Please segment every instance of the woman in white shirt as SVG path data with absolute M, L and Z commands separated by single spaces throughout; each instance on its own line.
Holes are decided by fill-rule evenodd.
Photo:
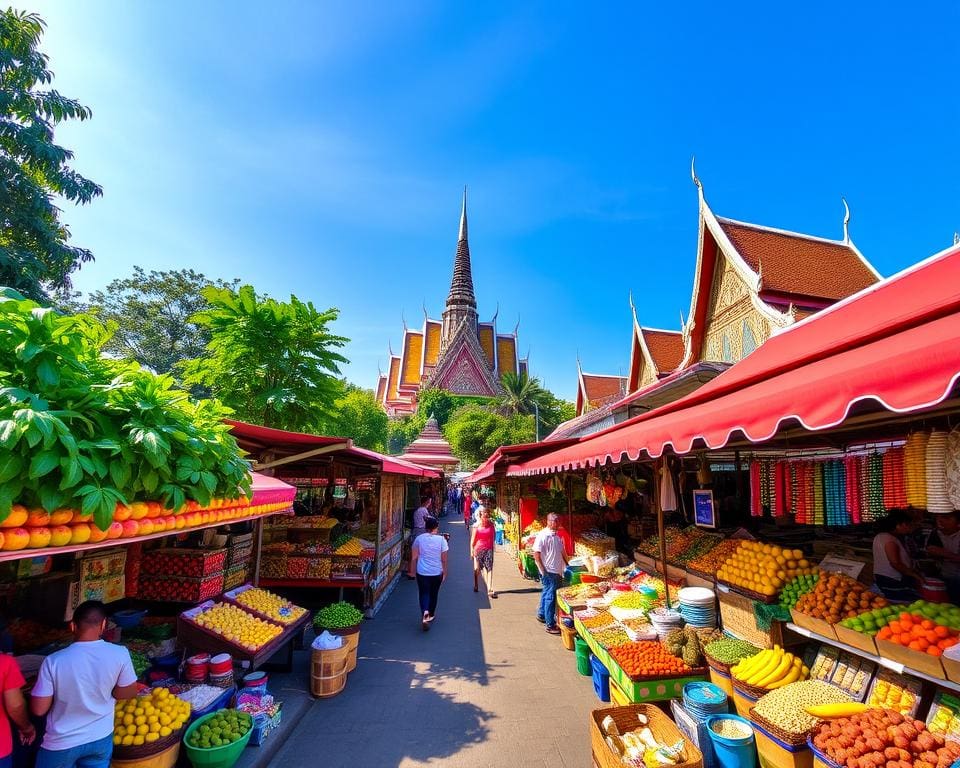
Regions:
M 409 571 L 410 578 L 416 576 L 418 587 L 423 631 L 428 631 L 435 616 L 440 587 L 447 575 L 447 555 L 449 547 L 445 537 L 438 532 L 439 524 L 436 518 L 427 517 L 425 521 L 426 532 L 417 537 L 413 543 Z
M 907 510 L 893 509 L 879 523 L 881 532 L 876 535 L 873 540 L 874 581 L 884 596 L 892 600 L 909 602 L 919 598 L 918 587 L 921 577 L 915 569 L 906 548 L 902 542 L 902 538 L 909 535 L 916 526 Z

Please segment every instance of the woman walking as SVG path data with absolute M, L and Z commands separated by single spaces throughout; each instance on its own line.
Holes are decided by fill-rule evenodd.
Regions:
M 435 617 L 440 587 L 447 575 L 447 555 L 449 547 L 446 538 L 438 532 L 439 524 L 437 518 L 427 517 L 425 521 L 426 532 L 418 536 L 413 543 L 409 571 L 410 578 L 416 577 L 418 587 L 420 608 L 422 612 L 422 628 L 426 633 Z
M 474 592 L 478 592 L 479 580 L 481 570 L 485 571 L 484 579 L 489 598 L 497 598 L 497 594 L 493 588 L 493 576 L 495 528 L 489 509 L 485 506 L 481 506 L 479 510 L 480 518 L 476 526 L 472 529 L 470 547 L 473 560 Z

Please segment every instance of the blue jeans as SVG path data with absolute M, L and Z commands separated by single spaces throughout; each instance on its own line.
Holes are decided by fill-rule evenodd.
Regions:
M 113 738 L 112 734 L 99 740 L 64 750 L 49 750 L 41 747 L 37 753 L 36 768 L 109 768 L 111 758 L 113 750 Z
M 557 626 L 556 614 L 557 606 L 556 593 L 558 588 L 562 582 L 562 575 L 546 572 L 541 578 L 542 588 L 540 602 L 538 612 L 538 617 L 542 617 L 545 621 L 547 627 L 552 628 Z

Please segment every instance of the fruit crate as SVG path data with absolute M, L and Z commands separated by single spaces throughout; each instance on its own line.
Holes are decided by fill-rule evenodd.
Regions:
M 776 645 L 784 646 L 783 627 L 783 622 L 773 620 L 769 630 L 762 630 L 757 625 L 754 609 L 754 601 L 743 595 L 730 591 L 718 590 L 722 626 L 735 636 L 750 643 L 760 649 L 769 649 Z
M 245 564 L 230 568 L 226 571 L 224 579 L 224 589 L 227 590 L 233 589 L 245 583 L 249 574 L 249 567 Z
M 227 564 L 226 566 L 228 570 L 239 565 L 247 565 L 252 557 L 253 547 L 253 534 L 231 535 L 228 551 Z
M 200 578 L 172 577 L 152 577 L 145 579 L 141 578 L 138 590 L 138 599 L 172 602 L 198 602 L 220 595 L 224 589 L 225 577 L 223 571 Z
M 829 639 L 838 639 L 835 626 L 822 619 L 813 617 L 801 612 L 794 608 L 791 611 L 791 615 L 795 624 L 806 629 Z
M 91 579 L 97 579 L 124 574 L 127 560 L 126 551 L 122 549 L 118 549 L 91 557 L 85 557 L 80 561 L 79 572 L 80 580 Z
M 265 614 L 248 605 L 242 603 L 237 600 L 238 596 L 247 591 L 254 588 L 252 584 L 244 584 L 239 587 L 224 593 L 222 597 L 224 603 L 233 604 L 256 617 L 271 623 L 283 625 L 285 627 L 297 623 L 303 615 L 309 616 L 309 610 L 305 614 L 301 612 L 301 617 L 293 618 L 289 618 L 282 620 L 276 617 Z M 288 604 L 303 611 L 305 610 L 286 599 Z M 259 588 L 263 591 L 269 591 Z
M 261 556 L 259 574 L 261 578 L 286 579 L 287 575 L 287 564 L 288 556 L 285 554 L 272 553 Z
M 940 658 L 892 642 L 888 640 L 876 638 L 876 643 L 880 656 L 902 663 L 906 667 L 940 679 L 946 680 L 946 673 Z
M 837 637 L 840 642 L 872 655 L 878 655 L 876 643 L 874 637 L 843 626 L 842 624 L 838 624 L 833 627 Z
M 359 579 L 363 577 L 370 561 L 363 561 L 357 557 L 351 557 L 335 556 L 332 558 L 331 575 L 333 579 L 344 578 L 354 578 Z
M 200 578 L 223 572 L 226 566 L 227 549 L 208 550 L 202 549 L 184 549 L 166 548 L 150 551 L 144 555 L 141 568 L 141 574 L 153 576 L 174 576 L 190 578 Z

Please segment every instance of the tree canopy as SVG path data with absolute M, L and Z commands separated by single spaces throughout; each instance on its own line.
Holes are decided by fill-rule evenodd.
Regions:
M 158 373 L 173 372 L 180 361 L 201 357 L 211 338 L 207 328 L 192 321 L 193 317 L 208 306 L 201 291 L 210 286 L 222 288 L 236 287 L 237 281 L 212 280 L 192 269 L 148 271 L 135 265 L 132 276 L 113 280 L 104 289 L 92 292 L 86 301 L 75 305 L 79 309 L 92 312 L 113 329 L 113 335 L 103 348 L 105 352 L 120 358 L 131 359 Z
M 468 404 L 457 409 L 450 417 L 444 429 L 444 434 L 455 454 L 468 466 L 477 466 L 502 445 L 533 442 L 535 436 L 534 416 L 530 415 L 517 415 L 507 416 L 478 404 Z
M 386 449 L 388 436 L 388 417 L 377 401 L 373 391 L 361 388 L 345 382 L 343 392 L 333 403 L 333 412 L 324 431 L 334 436 L 349 437 L 360 447 L 382 452 Z
M 343 394 L 339 365 L 349 361 L 336 351 L 347 343 L 349 339 L 330 333 L 328 326 L 337 319 L 339 312 L 335 307 L 319 312 L 311 302 L 304 302 L 292 295 L 287 303 L 258 295 L 250 285 L 238 289 L 209 287 L 201 292 L 210 307 L 195 314 L 192 320 L 211 335 L 203 356 L 180 363 L 186 384 L 205 387 L 235 412 L 236 418 L 267 426 L 301 431 L 321 428 L 333 419 L 334 401 Z
M 50 291 L 69 289 L 71 273 L 93 257 L 89 250 L 71 245 L 69 229 L 60 221 L 60 211 L 54 200 L 60 198 L 76 204 L 86 204 L 102 194 L 102 188 L 68 166 L 74 155 L 71 151 L 54 143 L 54 127 L 68 119 L 87 120 L 92 114 L 89 108 L 47 87 L 53 80 L 46 55 L 38 49 L 45 25 L 38 15 L 9 9 L 0 11 L 0 285 L 7 285 L 36 300 L 46 300 Z

